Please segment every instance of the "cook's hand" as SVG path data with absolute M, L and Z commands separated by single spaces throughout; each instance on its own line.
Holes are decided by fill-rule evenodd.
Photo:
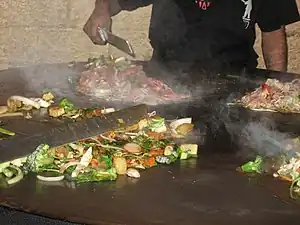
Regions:
M 94 44 L 105 45 L 107 41 L 103 41 L 100 36 L 98 32 L 98 27 L 107 29 L 107 30 L 111 31 L 112 20 L 110 16 L 108 8 L 105 5 L 101 7 L 97 6 L 94 10 L 84 26 L 83 31 L 87 34 Z

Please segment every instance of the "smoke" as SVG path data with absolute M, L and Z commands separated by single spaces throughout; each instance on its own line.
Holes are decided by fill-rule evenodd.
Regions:
M 250 91 L 252 91 L 258 86 L 253 85 L 253 81 L 247 81 L 243 78 L 243 82 L 239 82 L 234 85 L 236 89 L 228 90 L 228 95 L 215 103 L 215 107 L 212 114 L 210 123 L 213 128 L 212 133 L 220 133 L 223 125 L 230 138 L 229 142 L 234 143 L 237 150 L 237 155 L 243 157 L 252 157 L 256 155 L 260 155 L 266 157 L 275 157 L 281 155 L 287 144 L 291 141 L 292 137 L 291 133 L 285 133 L 278 130 L 280 115 L 274 116 L 274 113 L 266 112 L 257 112 L 246 109 L 240 106 L 230 106 L 226 103 L 230 103 L 246 94 L 244 90 L 250 87 Z
M 256 154 L 263 156 L 270 157 L 274 157 L 278 156 L 282 153 L 286 146 L 285 145 L 291 138 L 290 134 L 278 132 L 274 127 L 270 126 L 272 124 L 254 123 L 249 123 L 245 128 L 243 128 L 240 136 L 239 143 L 243 150 L 248 150 L 248 151 L 252 149 Z
M 22 67 L 20 68 L 22 75 L 22 79 L 27 82 L 24 82 L 25 88 L 29 93 L 34 92 L 40 94 L 48 91 L 52 92 L 55 96 L 59 98 L 61 97 L 65 97 L 72 101 L 76 102 L 79 106 L 83 106 L 89 104 L 93 104 L 93 101 L 89 102 L 89 99 L 78 95 L 75 90 L 76 82 L 79 72 L 70 68 L 65 64 L 42 64 L 42 65 L 27 67 Z

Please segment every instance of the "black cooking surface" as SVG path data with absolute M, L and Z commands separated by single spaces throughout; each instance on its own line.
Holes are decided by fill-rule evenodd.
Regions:
M 257 184 L 257 178 L 249 179 L 235 172 L 235 163 L 231 163 L 229 159 L 225 160 L 223 155 L 222 160 L 205 158 L 201 158 L 197 161 L 186 161 L 167 167 L 155 168 L 141 174 L 141 178 L 137 180 L 132 180 L 122 176 L 115 182 L 81 185 L 76 188 L 68 187 L 62 184 L 57 186 L 37 182 L 35 177 L 30 177 L 14 187 L 1 192 L 1 204 L 52 217 L 91 224 L 194 224 L 198 223 L 213 224 L 234 224 L 238 223 L 269 224 L 289 223 L 296 224 L 300 217 L 299 209 L 291 204 L 283 202 L 274 196 L 272 192 L 266 190 Z
M 259 121 L 266 117 L 278 120 L 278 124 L 294 119 L 293 127 L 286 123 L 285 129 L 293 129 L 296 133 L 298 115 L 289 115 L 256 113 L 229 108 L 224 105 L 232 93 L 237 94 L 257 86 L 264 76 L 271 75 L 263 71 L 257 71 L 250 79 L 246 76 L 238 77 L 228 77 L 220 75 L 202 80 L 204 89 L 214 88 L 214 91 L 195 99 L 190 103 L 171 104 L 152 108 L 168 117 L 192 116 L 195 121 L 197 129 L 207 132 L 205 142 L 201 142 L 198 159 L 178 162 L 173 165 L 154 168 L 141 173 L 141 178 L 136 180 L 120 176 L 116 182 L 106 182 L 94 184 L 73 185 L 72 183 L 43 183 L 37 180 L 33 175 L 26 178 L 21 182 L 8 189 L 1 189 L 0 196 L 0 205 L 58 219 L 89 224 L 198 224 L 214 225 L 241 224 L 298 224 L 300 217 L 299 205 L 289 200 L 288 193 L 288 184 L 266 177 L 248 177 L 235 171 L 236 167 L 242 163 L 244 159 L 237 156 L 236 148 L 231 137 L 226 131 L 226 123 L 237 121 L 241 126 L 245 125 L 250 121 Z M 65 78 L 77 74 L 67 69 L 66 65 L 55 66 L 54 71 L 51 65 L 27 70 L 15 70 L 3 71 L 0 75 L 1 92 L 0 102 L 4 103 L 7 97 L 13 94 L 35 96 L 42 90 L 35 89 L 21 80 L 24 75 L 46 72 L 53 73 L 59 68 L 66 74 Z M 4 208 L 0 213 L 0 224 L 17 224 L 17 219 L 22 220 L 20 224 L 25 224 L 28 219 L 30 224 L 51 224 L 56 222 L 43 218 L 17 213 Z M 48 129 L 51 123 L 46 125 L 35 122 L 29 122 L 24 126 L 16 127 L 16 132 L 30 132 L 31 128 L 43 130 Z M 81 99 L 78 104 L 93 104 L 91 100 Z M 66 88 L 63 92 L 69 94 L 70 90 Z M 46 86 L 51 89 L 47 82 Z M 53 87 L 59 85 L 54 83 Z

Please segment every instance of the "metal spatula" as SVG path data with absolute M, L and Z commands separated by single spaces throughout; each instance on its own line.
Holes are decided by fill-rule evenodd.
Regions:
M 107 30 L 99 27 L 98 30 L 98 32 L 102 40 L 107 42 L 120 50 L 133 57 L 135 57 L 135 54 L 131 45 L 128 41 L 116 35 L 115 35 Z

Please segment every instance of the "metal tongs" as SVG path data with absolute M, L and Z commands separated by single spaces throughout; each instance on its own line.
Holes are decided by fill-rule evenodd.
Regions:
M 131 45 L 128 41 L 118 36 L 113 34 L 106 29 L 104 28 L 99 27 L 97 28 L 101 39 L 105 42 L 106 42 L 112 45 L 122 51 L 133 57 L 135 57 L 135 54 Z

